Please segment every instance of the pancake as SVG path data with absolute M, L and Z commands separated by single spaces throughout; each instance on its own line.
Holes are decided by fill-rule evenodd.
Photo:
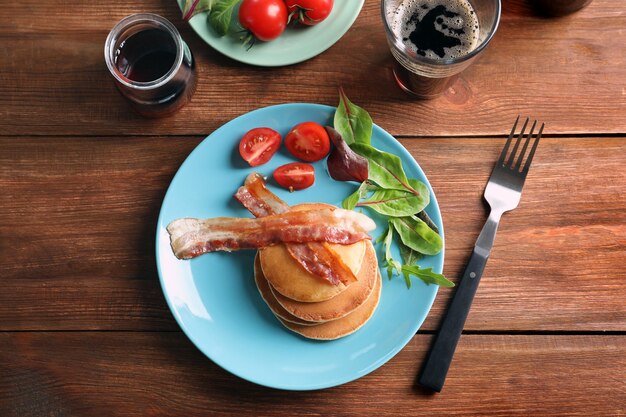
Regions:
M 281 244 L 259 249 L 259 256 L 264 276 L 276 291 L 288 298 L 303 302 L 318 302 L 330 299 L 347 289 L 347 285 L 341 283 L 334 285 L 325 280 L 306 271 L 289 253 L 285 245 Z M 366 241 L 360 241 L 351 245 L 330 244 L 331 248 L 340 255 L 342 260 L 357 276 L 365 253 Z M 298 210 L 329 207 L 328 205 L 319 203 L 295 205 L 291 210 Z
M 382 279 L 379 272 L 377 272 L 375 289 L 368 299 L 356 309 L 345 317 L 331 321 L 312 326 L 306 326 L 300 325 L 283 320 L 279 318 L 282 324 L 289 329 L 307 338 L 322 340 L 333 340 L 353 333 L 365 324 L 370 319 L 379 303 L 381 293 Z
M 264 276 L 261 268 L 258 253 L 255 257 L 254 266 L 255 281 L 260 294 L 262 298 L 276 317 L 286 321 L 304 326 L 317 324 L 315 323 L 306 321 L 294 316 L 282 307 L 278 302 L 271 291 L 270 286 Z
M 341 318 L 345 316 L 354 310 L 364 302 L 374 290 L 377 278 L 378 270 L 376 254 L 371 242 L 365 242 L 366 249 L 362 265 L 357 277 L 358 281 L 350 284 L 347 289 L 336 296 L 328 300 L 319 302 L 299 302 L 286 297 L 272 288 L 272 292 L 276 300 L 282 308 L 281 311 L 286 311 L 291 317 L 295 317 L 308 322 L 324 322 Z M 294 322 L 279 314 L 284 319 Z

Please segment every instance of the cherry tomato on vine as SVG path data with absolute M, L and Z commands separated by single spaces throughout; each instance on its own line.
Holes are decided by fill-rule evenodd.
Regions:
M 334 0 L 285 0 L 288 10 L 290 21 L 296 20 L 302 24 L 310 26 L 315 25 L 325 20 L 332 11 Z
M 242 27 L 247 30 L 257 39 L 263 41 L 270 41 L 280 36 L 286 28 L 288 17 L 287 9 L 284 0 L 242 0 L 239 10 L 239 21 Z
M 239 146 L 239 150 L 241 157 L 252 166 L 256 166 L 261 165 L 269 161 L 279 148 L 281 141 L 281 135 L 272 129 L 265 127 L 253 128 L 245 134 L 240 141 Z
M 297 162 L 293 162 L 280 166 L 274 171 L 273 176 L 277 183 L 281 186 L 291 191 L 296 190 L 301 190 L 309 187 L 313 185 L 315 180 L 314 167 L 309 164 Z
M 285 144 L 289 152 L 296 157 L 307 162 L 313 162 L 321 160 L 327 155 L 330 150 L 330 139 L 324 127 L 317 123 L 313 122 L 303 122 L 293 127 L 285 138 Z

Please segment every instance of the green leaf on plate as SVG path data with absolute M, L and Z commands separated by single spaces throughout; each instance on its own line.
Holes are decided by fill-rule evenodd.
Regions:
M 398 156 L 385 152 L 379 150 L 369 145 L 354 143 L 351 147 L 354 151 L 368 159 L 369 179 L 381 187 L 387 189 L 393 189 L 407 191 L 418 195 L 419 191 L 415 190 L 410 183 L 403 169 L 401 160 Z
M 373 122 L 368 112 L 362 108 L 352 103 L 347 97 L 342 88 L 339 89 L 340 99 L 334 118 L 334 127 L 341 135 L 345 142 L 349 145 L 356 143 L 360 143 L 369 145 L 372 133 L 373 126 Z
M 410 277 L 413 275 L 428 284 L 434 284 L 446 287 L 453 287 L 454 283 L 445 278 L 443 275 L 432 271 L 432 267 L 423 269 L 418 266 L 416 262 L 421 258 L 421 254 L 410 247 L 405 245 L 401 239 L 398 243 L 404 264 L 402 264 L 393 258 L 391 254 L 391 247 L 393 240 L 395 227 L 390 219 L 389 227 L 385 233 L 378 238 L 377 243 L 381 240 L 383 241 L 384 254 L 385 258 L 383 264 L 386 268 L 388 278 L 391 279 L 394 273 L 402 274 L 407 288 L 411 289 L 411 281 Z
M 385 256 L 384 264 L 386 268 L 388 279 L 391 279 L 394 271 L 399 273 L 401 269 L 401 264 L 392 257 L 391 252 L 391 247 L 393 239 L 393 229 L 390 224 L 390 226 L 387 231 L 384 235 L 383 244 Z
M 427 255 L 434 255 L 440 252 L 443 247 L 443 242 L 440 236 L 434 231 L 422 220 L 414 216 L 407 216 L 405 217 L 391 217 L 389 221 L 402 240 L 402 243 L 414 250 Z
M 342 207 L 347 210 L 353 210 L 357 205 L 358 201 L 366 196 L 368 191 L 368 185 L 367 181 L 363 181 L 360 185 L 356 191 L 352 194 L 342 201 Z
M 209 24 L 219 36 L 225 36 L 228 32 L 231 22 L 233 12 L 240 0 L 215 0 L 215 1 L 209 14 L 208 20 Z
M 429 204 L 429 191 L 426 185 L 420 181 L 415 179 L 408 179 L 408 183 L 413 189 L 417 191 L 417 194 L 402 190 L 378 188 L 368 197 L 357 203 L 357 206 L 369 207 L 381 214 L 393 217 L 402 217 L 415 214 L 423 210 Z
M 409 275 L 413 275 L 420 279 L 428 284 L 434 284 L 449 288 L 455 286 L 453 282 L 449 280 L 443 275 L 432 271 L 432 268 L 421 269 L 417 264 L 412 266 L 406 265 L 402 265 L 402 272 L 406 280 Z
M 433 230 L 438 234 L 439 234 L 439 230 L 438 228 L 432 220 L 424 210 L 423 210 L 416 214 L 416 217 L 420 218 L 422 220 Z
M 422 254 L 405 245 L 400 241 L 399 244 L 400 253 L 403 263 L 407 265 L 411 266 L 416 264 L 418 260 L 422 258 Z
M 215 1 L 216 0 L 185 0 L 182 11 L 183 20 L 187 21 L 197 14 L 210 11 Z

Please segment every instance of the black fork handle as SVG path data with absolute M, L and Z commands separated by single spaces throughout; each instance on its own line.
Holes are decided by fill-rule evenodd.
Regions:
M 471 256 L 443 321 L 432 345 L 419 379 L 420 384 L 435 391 L 440 392 L 444 384 L 458 341 L 460 337 L 482 274 L 489 255 L 479 254 L 475 248 Z

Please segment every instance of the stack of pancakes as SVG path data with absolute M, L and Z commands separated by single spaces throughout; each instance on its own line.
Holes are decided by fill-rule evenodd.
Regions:
M 276 245 L 260 249 L 257 254 L 254 267 L 256 284 L 263 299 L 280 322 L 287 328 L 308 338 L 323 340 L 332 340 L 351 334 L 365 324 L 374 312 L 379 302 L 381 291 L 381 280 L 375 251 L 370 241 L 361 241 L 351 245 L 330 245 L 334 250 L 354 273 L 358 280 L 345 285 L 341 283 L 334 285 L 323 279 L 308 272 L 293 259 L 284 245 Z

